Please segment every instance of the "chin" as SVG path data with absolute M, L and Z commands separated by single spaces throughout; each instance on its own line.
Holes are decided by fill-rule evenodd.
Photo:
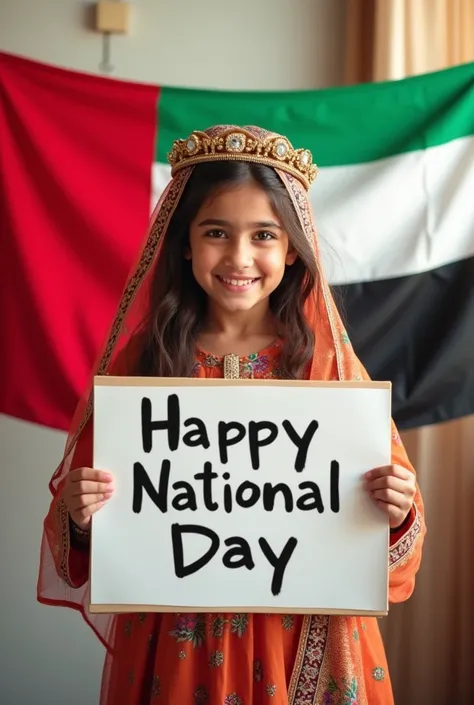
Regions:
M 238 302 L 220 301 L 214 301 L 221 309 L 230 313 L 234 313 L 253 310 L 252 309 L 261 302 L 246 302 L 242 301 Z

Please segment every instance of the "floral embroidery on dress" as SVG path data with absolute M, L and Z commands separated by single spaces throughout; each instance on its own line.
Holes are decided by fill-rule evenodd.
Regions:
M 277 691 L 276 685 L 267 685 L 266 687 L 266 691 L 267 695 L 271 697 L 276 695 L 276 689 Z
M 239 358 L 240 373 L 240 377 L 281 378 L 281 373 L 275 366 L 275 355 L 268 354 L 268 350 L 276 350 L 281 346 L 282 341 L 277 339 L 261 353 L 255 353 Z M 192 376 L 197 376 L 201 367 L 218 368 L 223 366 L 224 357 L 198 350 L 197 353 L 197 360 L 193 367 Z
M 127 619 L 124 626 L 124 630 L 125 636 L 129 637 L 131 635 L 132 631 L 132 621 L 131 619 Z
M 260 682 L 263 680 L 264 674 L 263 665 L 261 660 L 257 658 L 254 662 L 253 667 L 253 677 L 255 682 Z
M 219 616 L 212 620 L 211 629 L 211 635 L 214 637 L 219 638 L 223 636 L 226 623 L 229 621 L 220 616 Z
M 385 671 L 382 667 L 378 666 L 373 669 L 372 673 L 372 677 L 377 681 L 383 681 L 385 677 Z
M 235 634 L 240 638 L 244 635 L 248 625 L 249 619 L 247 614 L 235 614 L 231 621 L 231 632 Z
M 354 629 L 352 634 L 354 641 L 358 641 L 359 639 L 359 633 L 357 629 Z
M 204 366 L 209 367 L 218 367 L 222 364 L 221 363 L 220 359 L 216 356 L 211 354 L 206 354 L 203 360 L 203 362 Z
M 178 654 L 178 658 L 182 660 L 186 658 L 187 655 L 185 651 L 184 650 L 180 650 Z
M 248 360 L 242 363 L 243 372 L 249 375 L 256 374 L 265 374 L 268 370 L 270 366 L 270 361 L 268 355 L 263 355 L 259 356 L 255 354 L 255 355 L 248 356 Z
M 322 705 L 357 705 L 357 696 L 358 688 L 356 678 L 348 679 L 342 678 L 340 687 L 332 677 L 323 696 Z
M 205 620 L 203 615 L 186 615 L 180 617 L 176 624 L 175 629 L 169 632 L 170 636 L 174 637 L 177 642 L 190 641 L 195 648 L 202 646 L 205 639 Z
M 153 677 L 151 692 L 151 696 L 154 698 L 159 697 L 159 696 L 161 692 L 161 684 L 159 676 L 155 675 Z
M 350 344 L 350 340 L 348 335 L 345 331 L 341 333 L 341 342 L 344 344 Z
M 135 683 L 134 682 L 134 671 L 132 670 L 130 670 L 128 674 L 128 682 L 131 684 Z
M 289 631 L 293 629 L 294 625 L 294 619 L 293 615 L 283 615 L 282 618 L 282 626 L 284 630 Z
M 242 698 L 238 696 L 235 692 L 231 692 L 233 693 L 228 694 L 224 700 L 224 705 L 243 705 L 243 703 Z
M 209 664 L 211 668 L 213 668 L 218 667 L 222 665 L 224 661 L 224 653 L 219 651 L 215 651 L 210 655 Z
M 138 616 L 138 621 L 141 626 L 145 621 L 146 619 L 146 613 L 139 613 Z
M 198 686 L 194 694 L 195 704 L 196 705 L 204 705 L 208 699 L 208 694 L 206 690 L 203 686 Z

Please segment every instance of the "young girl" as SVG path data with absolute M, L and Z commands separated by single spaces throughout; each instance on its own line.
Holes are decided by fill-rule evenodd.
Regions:
M 173 177 L 153 214 L 151 227 L 123 295 L 95 374 L 129 375 L 354 380 L 368 379 L 354 353 L 323 276 L 307 192 L 317 172 L 308 150 L 295 150 L 286 138 L 255 128 L 217 127 L 176 142 L 169 156 Z M 44 527 L 38 597 L 41 602 L 78 608 L 107 648 L 101 696 L 101 705 L 264 705 L 356 704 L 389 705 L 393 700 L 382 641 L 375 618 L 246 614 L 168 614 L 92 615 L 87 612 L 90 526 L 92 516 L 113 496 L 112 475 L 92 469 L 92 385 L 76 411 L 63 460 L 51 481 L 52 503 Z M 422 502 L 412 468 L 394 428 L 391 466 L 373 469 L 366 476 L 366 490 L 387 517 L 392 531 L 389 554 L 391 603 L 406 600 L 413 591 L 425 531 Z M 321 566 L 322 576 L 331 567 Z

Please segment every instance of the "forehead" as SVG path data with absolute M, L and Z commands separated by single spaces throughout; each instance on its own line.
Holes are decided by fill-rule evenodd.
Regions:
M 278 217 L 265 190 L 256 184 L 251 183 L 234 186 L 223 186 L 204 200 L 198 212 L 197 217 L 208 217 L 212 216 L 235 220 L 245 216 L 248 220 L 250 215 L 256 220 L 265 220 L 272 219 L 279 223 Z

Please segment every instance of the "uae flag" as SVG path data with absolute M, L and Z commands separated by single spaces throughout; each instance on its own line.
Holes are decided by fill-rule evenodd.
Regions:
M 170 177 L 166 156 L 174 140 L 214 124 L 255 124 L 286 135 L 296 147 L 309 148 L 321 169 L 311 193 L 328 278 L 333 286 L 357 352 L 374 379 L 393 381 L 393 413 L 400 428 L 407 429 L 474 413 L 474 64 L 399 81 L 305 92 L 228 92 L 182 89 L 135 84 L 62 70 L 0 53 L 0 221 L 2 245 L 0 259 L 0 317 L 3 337 L 0 347 L 0 412 L 9 417 L 60 431 L 67 429 L 75 406 L 112 317 L 137 247 L 145 233 L 151 208 Z

